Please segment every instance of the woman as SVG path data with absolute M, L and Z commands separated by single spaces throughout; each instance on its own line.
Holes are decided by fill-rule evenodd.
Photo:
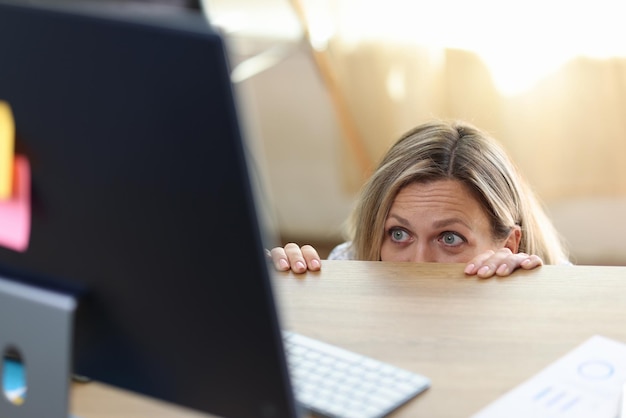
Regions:
M 507 155 L 492 138 L 471 125 L 457 121 L 449 123 L 434 121 L 419 126 L 402 136 L 385 155 L 377 169 L 363 188 L 354 211 L 349 220 L 348 241 L 331 251 L 328 259 L 342 259 L 425 262 L 466 262 L 465 273 L 483 278 L 508 275 L 518 268 L 531 269 L 544 264 L 568 263 L 566 252 L 553 226 L 540 206 L 532 190 L 528 187 Z M 297 273 L 321 269 L 321 262 L 316 250 L 308 245 L 301 247 L 292 243 L 272 249 L 271 256 L 277 270 L 291 270 Z

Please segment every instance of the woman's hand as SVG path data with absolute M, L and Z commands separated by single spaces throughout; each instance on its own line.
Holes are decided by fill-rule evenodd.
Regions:
M 496 251 L 488 251 L 479 255 L 466 264 L 465 273 L 469 275 L 475 275 L 481 278 L 488 278 L 495 275 L 500 276 L 507 276 L 513 273 L 518 268 L 529 270 L 543 265 L 542 259 L 536 255 L 531 255 L 524 253 L 513 253 L 509 248 L 503 248 Z
M 316 250 L 310 245 L 305 245 L 301 247 L 294 243 L 289 243 L 282 247 L 275 247 L 269 252 L 273 263 L 276 270 L 281 271 L 286 271 L 291 270 L 295 273 L 303 273 L 308 270 L 313 271 L 319 271 L 321 267 L 321 260 Z
M 477 256 L 467 263 L 464 272 L 469 275 L 475 275 L 481 278 L 488 278 L 495 275 L 501 277 L 510 275 L 518 268 L 529 270 L 543 265 L 542 259 L 535 255 L 529 255 L 525 253 L 513 253 L 509 248 L 503 248 L 496 251 L 491 250 Z M 275 269 L 279 271 L 286 271 L 290 270 L 296 273 L 303 273 L 307 271 L 319 271 L 321 268 L 321 260 L 315 248 L 309 245 L 300 246 L 294 243 L 290 243 L 282 247 L 275 247 L 269 252 Z

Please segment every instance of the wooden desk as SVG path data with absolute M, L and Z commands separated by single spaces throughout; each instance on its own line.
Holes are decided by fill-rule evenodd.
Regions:
M 463 265 L 421 265 L 401 263 L 326 261 L 322 273 L 309 273 L 303 276 L 284 274 L 276 280 L 276 292 L 282 307 L 284 327 L 396 365 L 426 375 L 432 379 L 432 387 L 397 412 L 393 417 L 468 417 L 539 371 L 594 334 L 598 334 L 626 342 L 626 267 L 547 266 L 528 272 L 520 271 L 508 278 L 483 280 L 463 275 Z
M 519 271 L 505 279 L 494 278 L 485 280 L 464 276 L 463 265 L 392 263 L 344 261 L 324 261 L 322 272 L 299 275 L 277 272 L 274 284 L 284 327 L 428 376 L 432 381 L 432 387 L 399 410 L 393 417 L 468 417 L 536 373 L 596 333 L 626 343 L 626 267 L 546 266 L 529 272 Z M 74 388 L 71 411 L 84 418 L 149 416 L 158 417 L 204 416 L 169 407 L 93 383 Z

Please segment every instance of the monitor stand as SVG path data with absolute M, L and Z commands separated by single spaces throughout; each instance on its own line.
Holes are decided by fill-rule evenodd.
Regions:
M 71 358 L 74 314 L 78 303 L 75 298 L 66 294 L 51 291 L 0 277 L 0 354 L 0 375 L 4 377 L 6 354 L 10 352 L 16 352 L 24 368 L 25 381 L 27 388 L 23 401 L 17 402 L 11 401 L 7 396 L 3 378 L 0 381 L 0 416 L 4 418 L 44 417 L 53 418 L 69 418 L 69 395 L 71 372 Z

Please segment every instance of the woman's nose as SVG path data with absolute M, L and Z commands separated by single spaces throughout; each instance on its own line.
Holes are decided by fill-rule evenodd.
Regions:
M 419 243 L 415 246 L 415 250 L 413 253 L 410 261 L 418 263 L 427 262 L 437 262 L 435 251 L 428 245 L 423 243 Z

